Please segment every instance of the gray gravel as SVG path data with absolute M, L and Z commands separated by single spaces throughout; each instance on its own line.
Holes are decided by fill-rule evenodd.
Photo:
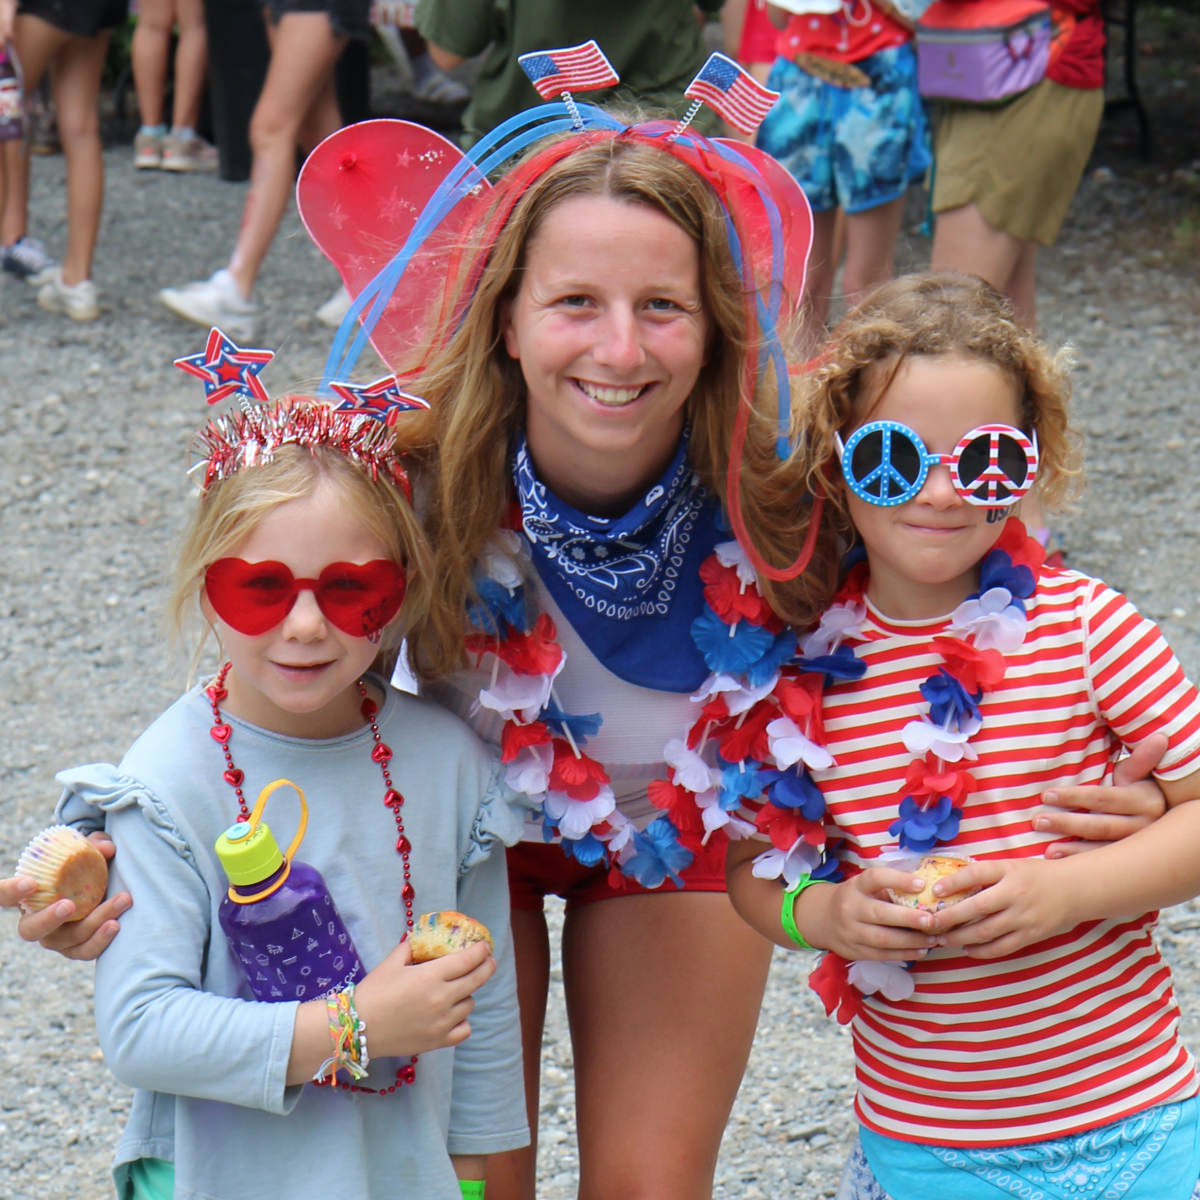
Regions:
M 188 434 L 205 416 L 200 390 L 170 360 L 200 347 L 202 332 L 176 322 L 153 301 L 158 287 L 208 275 L 218 264 L 238 223 L 244 186 L 133 170 L 127 145 L 109 149 L 106 209 L 95 273 L 104 306 L 101 320 L 85 327 L 40 312 L 31 289 L 7 276 L 0 285 L 0 456 L 0 504 L 5 528 L 0 591 L 6 646 L 0 668 L 0 866 L 7 874 L 25 840 L 44 824 L 55 795 L 53 772 L 68 764 L 114 758 L 182 686 L 185 656 L 166 651 L 159 618 L 171 543 L 189 501 L 183 472 Z M 1078 349 L 1077 406 L 1092 483 L 1080 510 L 1060 524 L 1073 564 L 1117 584 L 1162 625 L 1191 675 L 1200 674 L 1200 517 L 1193 480 L 1200 450 L 1195 414 L 1200 372 L 1200 149 L 1195 143 L 1197 85 L 1192 53 L 1173 74 L 1159 65 L 1151 97 L 1158 131 L 1175 140 L 1152 167 L 1131 154 L 1132 116 L 1121 114 L 1108 123 L 1061 242 L 1041 259 L 1040 312 L 1045 336 Z M 7 1085 L 0 1096 L 0 1198 L 70 1200 L 108 1195 L 107 1164 L 129 1097 L 105 1070 L 91 1025 L 90 970 L 25 945 L 10 932 L 0 939 L 0 1053 Z M 806 956 L 778 954 L 750 1067 L 729 1127 L 718 1171 L 718 1198 L 831 1196 L 852 1126 L 850 1053 L 842 1031 L 826 1022 L 805 983 Z M 317 378 L 330 335 L 311 316 L 337 282 L 292 215 L 271 252 L 262 280 L 263 342 L 279 351 L 266 376 L 275 392 Z M 574 1196 L 575 1164 L 569 1049 L 556 968 L 542 1096 L 542 1197 L 558 1200 Z M 1162 937 L 1177 966 L 1179 990 L 1192 1033 L 1200 1016 L 1200 907 L 1193 903 L 1166 914 Z M 34 162 L 35 231 L 60 250 L 64 239 L 63 162 L 52 157 Z M 924 266 L 929 242 L 913 231 L 905 237 L 902 265 Z M 1169 48 L 1183 35 L 1152 25 L 1142 36 Z

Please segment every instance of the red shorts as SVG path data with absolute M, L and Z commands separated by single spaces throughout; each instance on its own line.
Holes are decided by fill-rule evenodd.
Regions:
M 678 890 L 669 879 L 658 889 L 650 890 L 623 876 L 615 886 L 609 882 L 609 868 L 605 866 L 587 867 L 566 856 L 559 845 L 552 843 L 521 842 L 507 850 L 510 905 L 513 910 L 540 911 L 544 908 L 544 897 L 551 894 L 563 897 L 568 910 L 586 904 L 621 896 L 667 894 L 681 890 L 692 892 L 726 892 L 725 871 L 726 838 L 718 836 L 700 851 L 689 866 L 679 873 L 684 885 Z

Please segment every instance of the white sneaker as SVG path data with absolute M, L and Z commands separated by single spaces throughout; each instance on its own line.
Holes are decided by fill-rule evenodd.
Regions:
M 70 286 L 63 282 L 60 268 L 55 268 L 53 277 L 40 288 L 37 297 L 38 304 L 47 311 L 63 314 L 76 321 L 88 321 L 96 319 L 99 315 L 98 293 L 92 280 L 85 280 Z
M 246 341 L 253 339 L 258 307 L 253 301 L 242 296 L 228 269 L 220 269 L 207 280 L 191 283 L 181 288 L 164 288 L 158 294 L 159 301 L 177 315 L 196 324 L 207 327 L 216 326 L 235 340 Z
M 338 289 L 329 299 L 316 310 L 316 317 L 322 324 L 335 329 L 340 326 L 352 303 L 352 298 L 344 286 Z

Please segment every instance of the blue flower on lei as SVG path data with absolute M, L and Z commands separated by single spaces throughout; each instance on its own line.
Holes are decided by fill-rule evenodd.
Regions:
M 924 808 L 910 796 L 905 796 L 900 805 L 898 819 L 889 826 L 889 834 L 898 839 L 901 848 L 913 852 L 926 853 L 939 842 L 949 842 L 957 835 L 962 812 L 953 806 L 949 796 L 941 796 L 933 806 Z
M 796 653 L 797 641 L 794 631 L 787 629 L 775 635 L 773 642 L 760 658 L 746 669 L 747 683 L 752 687 L 757 687 L 766 683 L 776 671 Z
M 586 744 L 587 740 L 599 733 L 603 719 L 600 713 L 584 714 L 570 714 L 561 709 L 552 698 L 543 710 L 540 719 L 551 730 L 571 739 L 578 745 Z
M 832 882 L 839 882 L 842 878 L 841 863 L 836 853 L 836 847 L 841 845 L 840 839 L 837 843 L 831 843 L 826 846 L 824 856 L 818 866 L 809 873 L 811 879 Z
M 859 679 L 866 670 L 866 664 L 857 657 L 852 646 L 848 644 L 842 644 L 832 654 L 798 659 L 798 665 L 805 670 L 822 673 L 826 688 L 840 680 L 851 681 Z
M 823 794 L 804 768 L 798 768 L 780 773 L 778 778 L 768 785 L 766 789 L 770 802 L 780 808 L 799 809 L 805 820 L 820 821 L 825 813 L 825 800 Z
M 934 724 L 947 729 L 961 730 L 967 721 L 980 719 L 980 711 L 978 702 L 982 697 L 982 691 L 974 695 L 967 691 L 963 685 L 943 668 L 939 668 L 938 672 L 920 685 L 920 694 L 930 703 L 930 716 Z
M 701 652 L 710 671 L 720 674 L 742 675 L 772 649 L 776 637 L 764 628 L 742 620 L 732 627 L 721 619 L 710 608 L 694 620 L 691 626 L 693 640 Z
M 573 858 L 585 867 L 595 867 L 607 861 L 607 850 L 605 844 L 593 834 L 589 832 L 579 839 L 563 839 L 561 844 L 566 857 Z
M 491 578 L 483 578 L 475 582 L 478 599 L 473 599 L 468 605 L 468 619 L 473 626 L 483 632 L 500 636 L 504 633 L 504 624 L 522 632 L 528 632 L 530 625 L 526 610 L 524 588 L 518 588 L 513 592 Z
M 721 765 L 721 782 L 718 802 L 721 809 L 725 811 L 733 811 L 740 807 L 741 800 L 760 796 L 776 774 L 773 770 L 754 763 L 750 760 L 740 764 L 727 764 L 718 754 L 718 761 Z
M 1014 597 L 1013 605 L 1024 611 L 1024 607 L 1017 598 L 1028 598 L 1033 595 L 1035 584 L 1034 574 L 1029 567 L 1022 565 L 1014 565 L 1011 556 L 1003 550 L 994 549 L 982 560 L 980 568 L 980 593 L 999 587 L 1006 588 Z
M 656 889 L 669 877 L 677 887 L 683 886 L 679 873 L 692 862 L 693 854 L 679 842 L 677 829 L 666 816 L 660 816 L 642 831 L 633 835 L 635 854 L 622 864 L 623 872 L 648 889 Z

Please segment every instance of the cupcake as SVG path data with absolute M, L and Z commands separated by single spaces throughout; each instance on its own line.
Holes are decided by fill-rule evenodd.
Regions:
M 936 911 L 965 899 L 980 889 L 974 889 L 944 897 L 936 896 L 933 891 L 934 883 L 955 873 L 970 864 L 970 858 L 947 855 L 929 855 L 922 858 L 914 873 L 925 881 L 925 886 L 920 893 L 903 893 L 888 889 L 891 899 L 899 904 L 928 911 Z
M 104 899 L 107 883 L 107 862 L 103 854 L 84 837 L 68 826 L 55 825 L 43 830 L 32 839 L 21 854 L 16 867 L 15 875 L 33 878 L 38 883 L 38 890 L 21 901 L 21 909 L 28 913 L 39 911 L 60 899 L 69 899 L 76 904 L 76 912 L 68 921 L 82 920 Z
M 493 939 L 488 929 L 480 922 L 462 913 L 454 911 L 424 913 L 415 920 L 409 939 L 414 963 L 428 961 L 461 950 L 479 941 L 486 941 L 490 949 L 494 950 Z

